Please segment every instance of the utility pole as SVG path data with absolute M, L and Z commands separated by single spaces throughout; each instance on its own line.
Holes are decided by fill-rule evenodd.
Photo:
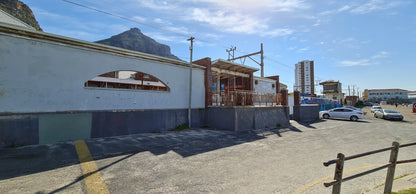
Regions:
M 351 86 L 353 87 L 353 96 L 355 96 L 355 85 Z
M 190 56 L 189 73 L 189 96 L 188 113 L 188 127 L 191 128 L 191 106 L 192 88 L 192 63 L 193 47 L 193 43 L 194 37 L 190 37 L 187 41 L 191 41 L 191 44 L 189 48 L 190 50 Z
M 231 46 L 231 48 L 230 49 L 226 49 L 226 52 L 228 52 L 228 61 L 230 61 L 232 57 L 233 59 L 234 57 L 234 52 L 236 49 L 236 47 Z M 232 55 L 231 53 L 232 51 Z
M 237 59 L 242 59 L 242 58 L 244 59 L 243 66 L 245 61 L 245 60 L 247 57 L 251 59 L 251 60 L 255 62 L 259 65 L 260 65 L 261 69 L 261 77 L 264 77 L 264 58 L 263 53 L 264 55 L 263 48 L 263 43 L 261 43 L 261 50 L 258 52 L 253 53 L 238 57 L 230 59 L 230 61 L 233 61 Z M 261 61 L 260 63 L 252 58 L 251 56 L 256 55 L 259 54 L 261 55 Z
M 350 87 L 350 85 L 348 85 L 348 96 L 351 96 Z
M 264 58 L 263 54 L 264 56 L 263 47 L 263 43 L 261 43 L 261 65 L 260 63 L 261 69 L 261 77 L 264 77 Z

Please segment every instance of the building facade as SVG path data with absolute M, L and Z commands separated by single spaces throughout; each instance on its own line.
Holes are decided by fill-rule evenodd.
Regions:
M 300 93 L 309 94 L 315 94 L 314 79 L 314 61 L 305 60 L 305 61 L 298 62 L 295 66 L 295 80 L 294 91 L 299 91 Z
M 342 92 L 342 84 L 338 81 L 336 81 L 331 79 L 320 83 L 323 87 L 323 93 L 326 97 L 327 99 L 338 100 L 343 100 L 344 96 L 344 95 Z
M 143 133 L 168 131 L 184 125 L 195 127 L 206 126 L 221 129 L 238 131 L 262 128 L 270 126 L 289 126 L 289 110 L 285 99 L 281 105 L 268 103 L 264 106 L 252 106 L 254 102 L 258 102 L 254 96 L 247 93 L 253 91 L 253 74 L 257 69 L 220 59 L 213 61 L 207 58 L 193 62 L 191 85 L 189 78 L 189 63 L 181 61 L 95 43 L 88 42 L 34 30 L 24 27 L 0 22 L 0 103 L 0 148 L 13 146 L 54 143 L 60 141 L 67 141 Z M 224 95 L 222 106 L 212 107 L 214 92 L 221 87 L 219 95 Z M 258 89 L 272 92 L 273 86 L 277 87 L 277 80 L 265 79 L 264 87 Z M 193 88 L 190 103 L 189 87 Z
M 415 103 L 416 101 L 416 91 L 408 91 L 408 95 L 409 103 Z
M 409 99 L 408 98 L 408 92 L 407 90 L 399 89 L 365 89 L 363 93 L 363 100 L 365 101 L 369 100 L 376 101 L 397 100 Z

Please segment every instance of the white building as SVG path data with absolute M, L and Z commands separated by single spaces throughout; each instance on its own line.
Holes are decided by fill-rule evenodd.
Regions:
M 315 87 L 314 86 L 314 61 L 305 60 L 305 61 L 298 62 L 295 66 L 295 80 L 294 91 L 298 91 L 301 93 L 310 94 L 314 94 Z
M 409 102 L 413 103 L 416 102 L 416 91 L 408 91 L 408 96 Z
M 267 78 L 254 76 L 254 80 L 253 89 L 255 92 L 264 93 L 276 93 L 276 80 L 271 79 Z
M 12 16 L 6 12 L 0 9 L 0 23 L 4 23 L 10 25 L 22 27 L 27 28 L 29 30 L 36 30 L 36 29 L 20 20 Z
M 397 89 L 373 89 L 367 90 L 368 89 L 364 90 L 363 97 L 364 100 L 373 100 L 377 101 L 381 100 L 386 101 L 384 100 L 401 99 L 408 99 L 408 92 L 407 90 Z

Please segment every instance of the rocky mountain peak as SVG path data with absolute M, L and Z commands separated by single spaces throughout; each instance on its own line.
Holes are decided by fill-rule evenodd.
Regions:
M 131 28 L 130 30 L 126 31 L 107 39 L 97 41 L 95 42 L 103 44 L 122 48 L 137 51 L 169 58 L 173 59 L 180 60 L 180 59 L 171 53 L 169 46 L 156 42 L 155 40 L 145 35 L 137 28 Z
M 37 30 L 42 31 L 32 11 L 27 5 L 22 2 L 18 0 L 0 0 L 0 9 L 1 9 L 6 12 L 29 25 L 33 27 Z

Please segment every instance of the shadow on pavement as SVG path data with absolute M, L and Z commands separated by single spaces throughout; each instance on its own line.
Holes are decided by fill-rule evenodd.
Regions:
M 196 129 L 178 132 L 136 134 L 132 135 L 102 138 L 88 139 L 85 141 L 92 156 L 95 160 L 129 154 L 125 159 L 137 153 L 148 151 L 155 155 L 165 154 L 170 151 L 174 151 L 183 157 L 187 157 L 219 149 L 233 146 L 266 138 L 269 135 L 276 135 L 280 137 L 282 133 L 291 131 L 298 132 L 303 132 L 299 129 L 291 126 L 286 128 L 264 129 L 252 130 L 239 132 L 202 129 Z M 12 178 L 55 169 L 80 163 L 73 142 L 61 142 L 54 144 L 26 146 L 24 147 L 0 149 L 0 179 L 1 180 Z M 65 188 L 84 178 L 80 177 Z

